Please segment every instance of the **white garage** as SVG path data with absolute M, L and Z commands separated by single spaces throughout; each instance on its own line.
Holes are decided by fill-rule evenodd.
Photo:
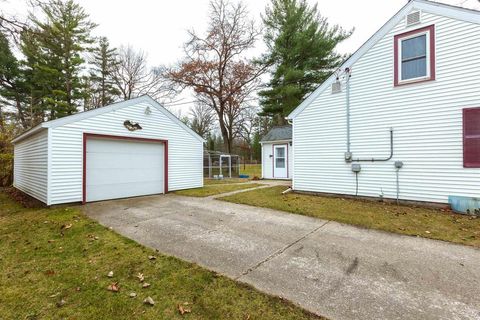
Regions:
M 203 162 L 203 139 L 150 97 L 142 97 L 43 123 L 14 139 L 14 187 L 49 205 L 74 202 L 87 202 L 164 193 L 171 191 L 203 186 L 202 166 Z

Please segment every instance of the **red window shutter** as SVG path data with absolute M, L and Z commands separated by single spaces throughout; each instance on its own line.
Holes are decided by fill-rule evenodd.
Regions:
M 463 132 L 464 154 L 464 167 L 471 168 L 480 168 L 480 108 L 469 108 L 463 110 Z

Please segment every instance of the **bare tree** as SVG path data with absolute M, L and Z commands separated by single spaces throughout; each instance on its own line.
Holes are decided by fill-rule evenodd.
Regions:
M 115 66 L 114 73 L 114 81 L 116 86 L 120 92 L 120 96 L 124 101 L 140 95 L 149 94 L 153 99 L 162 100 L 170 99 L 175 92 L 174 86 L 167 82 L 163 76 L 163 70 L 160 68 L 149 68 L 147 64 L 147 54 L 140 50 L 137 51 L 130 46 L 121 46 L 118 52 L 118 62 Z
M 234 138 L 239 134 L 237 130 L 241 117 L 242 109 L 250 107 L 247 103 L 251 93 L 257 89 L 260 75 L 265 71 L 265 66 L 260 66 L 244 57 L 248 50 L 252 48 L 260 34 L 260 30 L 255 25 L 254 21 L 249 18 L 246 8 L 242 3 L 233 4 L 225 0 L 213 0 L 210 4 L 209 26 L 204 37 L 199 36 L 193 31 L 189 32 L 190 40 L 184 45 L 185 57 L 177 66 L 166 70 L 166 78 L 184 88 L 193 88 L 198 100 L 212 109 L 217 116 L 226 151 L 231 152 Z
M 8 13 L 4 10 L 0 10 L 0 32 L 12 38 L 18 42 L 21 31 L 26 29 L 27 25 L 25 21 L 14 15 Z M 2 4 L 6 4 L 10 1 L 0 0 L 0 7 Z
M 206 138 L 209 132 L 214 128 L 215 120 L 215 116 L 210 106 L 203 103 L 197 102 L 190 111 L 191 118 L 190 122 L 190 126 L 196 133 L 204 138 Z

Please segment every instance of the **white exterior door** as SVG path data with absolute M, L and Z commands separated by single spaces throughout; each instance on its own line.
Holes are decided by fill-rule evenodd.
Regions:
M 145 195 L 164 193 L 164 144 L 157 142 L 150 142 L 127 140 L 96 138 L 88 138 L 86 145 L 85 202 Z
M 288 155 L 287 148 L 288 148 L 287 144 L 283 145 L 274 145 L 273 149 L 273 177 L 276 178 L 288 178 Z

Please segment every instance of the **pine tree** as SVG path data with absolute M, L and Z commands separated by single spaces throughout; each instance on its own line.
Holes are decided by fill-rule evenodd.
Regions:
M 117 56 L 115 48 L 111 48 L 106 37 L 101 37 L 97 46 L 94 50 L 92 58 L 90 62 L 93 65 L 91 75 L 92 87 L 92 107 L 97 108 L 113 103 L 115 99 L 121 92 L 116 88 L 114 80 L 114 71 L 118 63 Z
M 328 23 L 326 18 L 320 16 L 316 5 L 310 7 L 305 0 L 272 0 L 271 5 L 267 7 L 263 20 L 265 27 L 264 40 L 269 51 L 263 58 L 263 63 L 271 66 L 271 79 L 267 89 L 259 92 L 263 115 L 274 117 L 277 124 L 283 124 L 285 116 L 301 103 L 301 101 L 329 76 L 345 57 L 335 52 L 336 45 L 350 36 L 353 31 L 345 31 L 337 25 L 331 27 Z
M 41 108 L 45 111 L 45 115 L 50 119 L 54 119 L 75 113 L 84 97 L 82 79 L 80 75 L 84 67 L 84 61 L 82 57 L 88 49 L 93 40 L 90 36 L 90 32 L 96 25 L 88 20 L 88 14 L 77 4 L 71 0 L 66 1 L 58 0 L 52 0 L 39 5 L 44 17 L 42 21 L 31 14 L 30 18 L 33 23 L 33 30 L 23 37 L 22 51 L 26 57 L 26 65 L 31 74 L 32 96 Z

